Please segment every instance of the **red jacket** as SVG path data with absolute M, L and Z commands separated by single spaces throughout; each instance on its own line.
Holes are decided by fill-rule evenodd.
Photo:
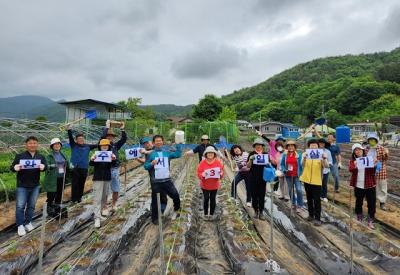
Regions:
M 375 169 L 376 168 L 366 168 L 365 171 L 365 182 L 364 189 L 373 188 L 376 186 Z M 349 165 L 349 170 L 351 173 L 350 186 L 355 187 L 356 187 L 357 182 L 358 170 L 355 163 L 354 164 L 354 160 L 350 160 Z
M 198 168 L 197 169 L 197 174 L 200 180 L 200 185 L 202 189 L 209 190 L 215 190 L 219 189 L 220 185 L 220 181 L 223 177 L 224 173 L 224 167 L 222 163 L 217 159 L 215 159 L 210 165 L 204 158 L 199 164 Z M 220 173 L 220 178 L 212 178 L 213 176 L 218 174 L 218 169 Z M 207 174 L 206 178 L 203 174 L 203 171 L 204 172 L 208 173 Z

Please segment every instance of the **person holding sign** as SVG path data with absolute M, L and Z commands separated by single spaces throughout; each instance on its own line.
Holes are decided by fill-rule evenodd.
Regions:
M 83 133 L 78 133 L 74 139 L 71 128 L 70 129 L 71 125 L 67 125 L 68 132 L 69 142 L 71 149 L 71 154 L 70 163 L 72 167 L 71 193 L 71 199 L 72 203 L 80 203 L 83 195 L 84 189 L 85 184 L 88 173 L 89 161 L 89 154 L 91 150 L 97 148 L 97 144 L 86 144 L 85 139 Z
M 155 147 L 154 147 L 153 151 L 149 156 L 144 165 L 144 168 L 149 171 L 152 184 L 152 220 L 153 224 L 158 224 L 157 194 L 158 193 L 164 193 L 173 199 L 175 214 L 174 212 L 173 219 L 175 219 L 179 215 L 178 211 L 180 210 L 180 199 L 179 194 L 170 176 L 170 160 L 181 157 L 182 153 L 182 149 L 180 144 L 176 145 L 177 150 L 174 152 L 167 151 L 163 151 L 162 147 L 164 144 L 164 137 L 161 135 L 155 135 L 152 140 Z
M 264 169 L 269 163 L 269 158 L 268 153 L 264 151 L 265 143 L 262 138 L 256 138 L 253 144 L 254 151 L 250 153 L 247 165 L 249 169 L 250 167 L 249 176 L 251 189 L 252 201 L 252 205 L 254 209 L 255 213 L 255 218 L 262 220 L 266 219 L 263 213 L 265 202 L 266 187 L 266 183 L 263 178 L 263 173 Z
M 357 216 L 357 220 L 362 223 L 363 219 L 363 202 L 365 197 L 367 201 L 368 211 L 368 226 L 370 229 L 374 229 L 373 223 L 376 210 L 376 179 L 375 174 L 376 170 L 377 160 L 367 156 L 364 149 L 361 144 L 357 143 L 352 146 L 352 157 L 349 164 L 349 170 L 351 174 L 350 184 L 354 189 L 354 193 L 356 198 L 355 207 L 355 212 Z
M 321 193 L 322 179 L 323 168 L 329 168 L 329 164 L 327 160 L 327 155 L 323 151 L 319 149 L 319 145 L 318 140 L 314 139 L 308 140 L 308 148 L 302 157 L 302 163 L 303 171 L 299 180 L 303 182 L 305 187 L 309 214 L 308 221 L 314 221 L 314 226 L 319 226 L 322 224 L 320 219 L 321 213 L 321 202 L 320 197 Z
M 64 190 L 66 174 L 68 169 L 68 162 L 66 156 L 61 152 L 62 144 L 60 138 L 53 138 L 50 143 L 51 153 L 47 156 L 47 160 L 48 168 L 46 171 L 44 183 L 44 189 L 47 193 L 47 199 L 48 207 L 47 209 L 49 216 L 54 217 L 60 214 L 60 207 L 56 205 L 62 204 L 62 195 Z
M 95 224 L 95 228 L 99 228 L 101 225 L 101 220 L 105 220 L 104 216 L 108 216 L 109 212 L 107 208 L 107 196 L 109 191 L 109 187 L 111 182 L 111 170 L 116 161 L 116 156 L 112 153 L 111 148 L 111 142 L 107 139 L 101 139 L 98 146 L 99 151 L 98 151 L 91 157 L 89 165 L 94 166 L 93 181 L 93 198 L 94 208 Z
M 385 205 L 387 198 L 387 162 L 389 155 L 388 149 L 379 144 L 379 137 L 374 133 L 369 135 L 367 139 L 368 145 L 368 150 L 365 151 L 367 155 L 377 159 L 381 164 L 381 169 L 376 172 L 376 179 L 377 185 L 376 189 L 377 197 L 380 203 L 380 209 L 385 211 L 387 210 Z
M 210 146 L 211 147 L 207 147 L 203 154 L 204 158 L 200 163 L 197 169 L 197 174 L 200 180 L 200 186 L 203 192 L 203 198 L 204 220 L 212 220 L 214 213 L 216 205 L 216 198 L 217 192 L 220 187 L 220 183 L 224 173 L 224 167 L 220 160 L 217 159 L 217 150 Z M 210 207 L 210 212 L 208 211 Z
M 127 140 L 127 135 L 125 131 L 125 123 L 121 122 L 120 126 L 121 132 L 121 139 L 114 143 L 114 140 L 116 136 L 111 129 L 111 125 L 110 120 L 107 120 L 106 125 L 103 131 L 103 138 L 109 139 L 111 146 L 111 150 L 116 157 L 116 160 L 113 165 L 111 171 L 111 180 L 112 202 L 112 207 L 111 211 L 115 211 L 116 204 L 119 197 L 120 187 L 120 168 L 119 151 L 126 142 Z
M 145 163 L 148 158 L 153 150 L 152 138 L 148 137 L 143 137 L 140 142 L 143 147 L 139 151 L 139 153 L 144 156 L 140 158 L 137 160 L 142 163 Z M 167 206 L 168 200 L 167 196 L 164 192 L 160 192 L 160 197 L 161 211 L 163 214 Z M 151 189 L 152 188 L 153 190 L 153 183 L 151 180 L 150 170 L 149 172 Z
M 302 172 L 302 155 L 301 151 L 297 151 L 297 143 L 293 140 L 291 140 L 286 143 L 286 147 L 287 151 L 282 155 L 280 167 L 286 179 L 290 197 L 292 201 L 291 205 L 293 209 L 295 209 L 298 214 L 304 208 L 303 198 L 303 193 L 302 186 L 300 182 L 299 178 Z
M 328 186 L 328 182 L 330 170 L 330 168 L 323 168 L 322 188 L 321 193 L 321 198 L 324 202 L 328 202 L 327 196 Z M 330 144 L 326 139 L 322 138 L 321 138 L 317 141 L 319 142 L 319 146 L 327 156 L 328 164 L 329 162 L 329 167 L 333 167 L 333 159 L 330 150 L 329 151 Z
M 26 151 L 16 155 L 11 165 L 10 170 L 17 173 L 16 206 L 16 223 L 19 237 L 26 235 L 26 231 L 30 232 L 34 229 L 32 223 L 36 203 L 39 195 L 40 183 L 40 172 L 45 171 L 47 164 L 45 157 L 38 153 L 38 139 L 34 136 L 29 136 L 25 141 Z

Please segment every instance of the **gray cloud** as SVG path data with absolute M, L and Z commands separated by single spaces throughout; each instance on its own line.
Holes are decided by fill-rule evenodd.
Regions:
M 0 96 L 8 96 L 27 94 L 36 94 L 58 99 L 63 98 L 72 100 L 87 97 L 110 101 L 117 101 L 131 96 L 142 97 L 144 104 L 168 103 L 183 104 L 194 103 L 206 93 L 226 94 L 245 86 L 254 85 L 277 73 L 298 63 L 325 56 L 362 53 L 393 49 L 400 44 L 400 10 L 396 0 L 349 0 L 329 1 L 306 0 L 300 1 L 278 0 L 260 0 L 238 1 L 233 4 L 231 0 L 212 1 L 208 0 L 199 1 L 123 0 L 117 2 L 89 0 L 85 1 L 53 1 L 49 0 L 27 1 L 12 1 L 0 0 Z
M 210 78 L 218 77 L 219 75 L 227 70 L 237 67 L 246 57 L 246 50 L 242 49 L 238 49 L 230 46 L 222 45 L 218 46 L 214 45 L 213 46 L 207 45 L 209 46 L 202 46 L 192 51 L 188 52 L 183 55 L 178 57 L 172 64 L 171 70 L 176 77 L 181 78 Z

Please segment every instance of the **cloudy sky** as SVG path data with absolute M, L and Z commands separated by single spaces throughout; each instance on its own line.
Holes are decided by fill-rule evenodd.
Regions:
M 204 0 L 196 1 L 130 0 L 108 1 L 93 0 L 43 1 L 20 1 L 0 0 L 0 97 L 33 94 L 47 96 L 55 100 L 62 99 L 72 100 L 90 98 L 114 102 L 131 96 L 143 98 L 143 104 L 175 103 L 180 105 L 194 103 L 206 93 L 222 95 L 244 87 L 256 84 L 277 73 L 296 64 L 319 57 L 390 50 L 400 45 L 400 2 L 395 0 L 337 0 L 331 1 L 309 0 L 260 0 L 232 1 Z

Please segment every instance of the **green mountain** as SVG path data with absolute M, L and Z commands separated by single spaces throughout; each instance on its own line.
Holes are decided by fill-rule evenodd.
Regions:
M 39 116 L 44 116 L 50 121 L 63 121 L 65 118 L 65 107 L 50 99 L 46 97 L 38 96 L 34 96 L 29 95 L 25 96 L 19 96 L 3 98 L 0 98 L 0 117 L 15 118 L 21 118 L 34 119 Z
M 144 109 L 148 108 L 152 109 L 156 115 L 157 120 L 158 119 L 165 119 L 166 117 L 170 117 L 175 116 L 182 117 L 189 116 L 191 113 L 193 106 L 194 105 L 179 106 L 171 104 L 161 104 L 157 105 L 143 105 L 139 107 Z
M 291 122 L 301 126 L 307 125 L 323 113 L 328 119 L 331 126 L 353 121 L 368 120 L 374 121 L 387 119 L 389 115 L 400 115 L 400 47 L 390 52 L 382 52 L 370 54 L 350 55 L 322 58 L 305 63 L 297 65 L 276 75 L 257 85 L 244 88 L 222 97 L 222 101 L 225 105 L 234 107 L 239 118 L 258 121 L 260 116 L 263 121 L 268 119 L 285 122 Z

